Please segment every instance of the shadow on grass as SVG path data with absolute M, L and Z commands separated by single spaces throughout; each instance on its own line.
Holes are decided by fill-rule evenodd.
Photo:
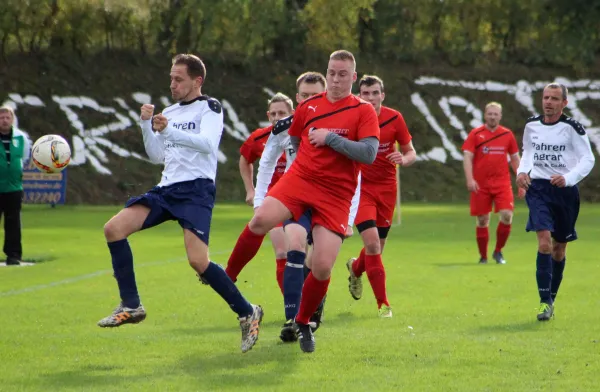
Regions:
M 195 336 L 202 334 L 229 333 L 241 331 L 235 320 L 229 325 L 224 327 L 220 324 L 219 326 L 175 328 L 170 331 L 175 334 L 179 334 Z M 369 319 L 373 318 L 366 315 L 361 316 L 348 312 L 341 312 L 329 317 L 326 314 L 320 329 L 325 329 L 331 327 L 338 327 L 347 325 L 351 323 L 359 322 L 364 319 Z M 263 320 L 260 333 L 262 338 L 265 329 L 278 328 L 282 327 L 284 321 L 282 316 L 280 319 L 267 321 Z
M 541 322 L 534 319 L 533 320 L 510 324 L 488 325 L 479 327 L 475 331 L 479 333 L 485 333 L 483 334 L 492 333 L 520 333 L 524 332 L 533 331 L 531 332 L 542 330 L 548 327 L 552 322 Z

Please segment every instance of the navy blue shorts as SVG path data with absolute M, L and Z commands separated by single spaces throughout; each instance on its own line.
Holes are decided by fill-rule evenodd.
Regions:
M 575 225 L 579 214 L 580 202 L 578 186 L 560 188 L 550 184 L 549 180 L 534 179 L 526 193 L 526 201 L 529 208 L 529 217 L 525 231 L 534 231 L 549 230 L 552 234 L 552 238 L 558 242 L 564 243 L 576 240 L 577 236 Z
M 307 232 L 307 242 L 310 246 L 313 243 L 312 238 L 312 211 L 308 208 L 303 214 L 298 221 L 291 219 L 286 220 L 283 225 L 285 231 L 285 226 L 293 223 L 301 225 Z
M 211 219 L 215 200 L 216 190 L 214 182 L 209 179 L 197 178 L 199 179 L 177 183 L 163 187 L 155 187 L 142 195 L 130 198 L 125 204 L 126 208 L 139 203 L 149 208 L 150 212 L 142 226 L 142 230 L 156 226 L 168 220 L 177 220 L 181 227 L 190 230 L 208 245 Z

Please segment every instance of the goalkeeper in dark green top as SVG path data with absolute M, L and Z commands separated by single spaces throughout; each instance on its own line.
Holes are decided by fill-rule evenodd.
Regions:
M 3 250 L 6 255 L 6 265 L 19 265 L 22 257 L 21 230 L 21 207 L 23 196 L 23 186 L 22 182 L 23 172 L 23 167 L 30 157 L 31 142 L 25 133 L 14 127 L 15 114 L 11 107 L 0 107 L 0 219 L 4 218 L 4 228 L 5 232 Z

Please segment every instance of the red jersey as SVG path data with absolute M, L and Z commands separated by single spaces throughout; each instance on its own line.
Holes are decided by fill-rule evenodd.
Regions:
M 403 117 L 401 113 L 385 106 L 381 106 L 380 113 L 378 117 L 380 132 L 380 142 L 377 156 L 375 161 L 371 165 L 361 164 L 361 177 L 363 181 L 382 183 L 396 183 L 396 165 L 385 157 L 395 151 L 395 145 L 397 141 L 401 145 L 409 144 L 412 139 Z
M 242 145 L 240 148 L 240 154 L 246 159 L 248 163 L 253 163 L 260 158 L 264 150 L 268 138 L 273 128 L 272 125 L 265 128 L 261 128 L 253 131 L 246 141 Z M 284 152 L 277 162 L 277 164 L 269 188 L 273 186 L 284 174 L 286 167 L 286 157 Z
M 296 158 L 289 170 L 312 182 L 319 185 L 333 195 L 351 200 L 356 190 L 358 173 L 360 169 L 359 163 L 332 149 L 328 146 L 316 147 L 309 142 L 308 137 L 309 131 L 313 128 L 324 128 L 344 138 L 354 141 L 369 137 L 379 138 L 380 133 L 375 110 L 371 104 L 353 95 L 349 96 L 332 104 L 326 97 L 326 93 L 321 93 L 305 100 L 297 108 L 290 128 L 288 132 L 290 136 L 301 137 L 301 144 Z
M 513 133 L 510 129 L 500 126 L 493 132 L 484 125 L 472 130 L 465 141 L 462 147 L 463 151 L 468 151 L 474 154 L 473 161 L 473 175 L 476 182 L 482 187 L 510 186 L 510 177 L 507 154 L 512 155 L 519 152 L 516 140 Z

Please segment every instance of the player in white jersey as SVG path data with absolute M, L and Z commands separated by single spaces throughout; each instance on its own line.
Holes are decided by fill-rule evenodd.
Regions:
M 257 340 L 263 311 L 260 306 L 250 304 L 242 295 L 223 269 L 209 260 L 208 249 L 210 225 L 215 198 L 215 182 L 217 163 L 217 153 L 223 129 L 223 114 L 220 102 L 201 93 L 206 74 L 205 66 L 198 57 L 188 54 L 179 54 L 173 58 L 171 72 L 171 94 L 176 103 L 153 117 L 154 106 L 149 104 L 142 105 L 140 121 L 146 152 L 154 163 L 164 163 L 162 178 L 159 184 L 146 193 L 128 200 L 124 208 L 105 225 L 104 232 L 112 258 L 114 273 L 120 292 L 121 302 L 112 314 L 97 322 L 100 327 L 116 327 L 129 323 L 138 323 L 146 319 L 146 312 L 139 298 L 134 274 L 132 253 L 127 239 L 131 234 L 160 224 L 169 220 L 177 220 L 183 230 L 185 247 L 190 266 L 223 298 L 238 316 L 242 333 L 241 349 L 243 353 L 251 349 Z
M 595 160 L 586 131 L 580 123 L 564 115 L 563 111 L 567 104 L 568 89 L 562 84 L 552 83 L 544 87 L 542 100 L 544 115 L 530 118 L 525 127 L 523 138 L 523 156 L 518 170 L 517 185 L 526 190 L 526 200 L 529 210 L 529 217 L 526 230 L 537 232 L 538 246 L 536 276 L 540 302 L 537 319 L 541 321 L 550 320 L 554 313 L 554 301 L 561 283 L 566 261 L 566 244 L 577 239 L 575 227 L 579 212 L 580 202 L 577 184 L 590 173 L 594 165 Z
M 310 272 L 311 264 L 311 254 L 307 245 L 311 244 L 312 217 L 309 209 L 298 221 L 288 220 L 283 223 L 288 244 L 287 260 L 283 280 L 285 322 L 281 329 L 280 338 L 283 342 L 294 342 L 298 339 L 296 329 L 293 324 L 293 320 L 298 310 L 303 283 Z M 259 163 L 254 204 L 255 210 L 260 207 L 267 194 L 269 185 L 274 174 L 278 159 L 284 151 L 286 155 L 286 172 L 294 160 L 296 153 L 292 145 L 288 131 L 293 115 L 276 123 L 268 139 Z M 326 85 L 326 78 L 318 72 L 306 72 L 298 77 L 296 84 L 297 88 L 296 100 L 298 104 L 309 97 L 325 91 Z M 360 175 L 359 184 L 353 200 L 346 234 L 347 238 L 352 235 L 352 228 L 358 207 L 360 192 Z M 324 307 L 325 298 L 309 321 L 313 331 L 317 330 L 321 324 Z

